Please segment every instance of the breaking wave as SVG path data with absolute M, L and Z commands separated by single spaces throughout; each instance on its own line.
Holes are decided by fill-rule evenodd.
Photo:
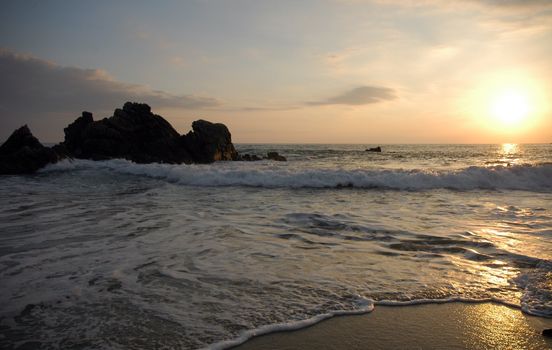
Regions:
M 113 171 L 118 173 L 151 177 L 183 185 L 194 186 L 241 186 L 275 188 L 333 188 L 348 187 L 372 189 L 419 190 L 441 189 L 464 190 L 486 189 L 491 190 L 521 190 L 543 192 L 552 191 L 552 164 L 548 163 L 532 165 L 496 166 L 488 167 L 473 166 L 458 170 L 434 170 L 368 169 L 345 170 L 337 169 L 312 169 L 285 167 L 262 167 L 253 167 L 248 163 L 235 163 L 229 165 L 184 165 L 162 164 L 137 164 L 129 161 L 116 159 L 107 161 L 67 160 L 47 166 L 42 172 L 85 170 Z

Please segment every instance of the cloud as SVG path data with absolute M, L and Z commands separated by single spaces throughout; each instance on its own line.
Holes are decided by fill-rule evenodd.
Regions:
M 27 123 L 38 137 L 47 141 L 60 139 L 63 128 L 85 109 L 96 113 L 96 118 L 108 115 L 116 108 L 128 101 L 146 102 L 155 109 L 170 108 L 188 110 L 197 110 L 213 108 L 222 104 L 214 98 L 189 95 L 178 95 L 163 91 L 152 89 L 144 85 L 132 84 L 117 81 L 104 70 L 60 66 L 54 63 L 31 56 L 15 53 L 0 47 L 0 140 L 4 139 L 16 128 Z
M 27 114 L 31 117 L 36 113 L 59 113 L 70 112 L 76 115 L 82 108 L 93 110 L 111 110 L 128 100 L 145 102 L 157 108 L 165 107 L 191 109 L 200 109 L 218 106 L 219 102 L 214 98 L 189 95 L 176 95 L 163 91 L 155 90 L 143 85 L 125 83 L 116 80 L 105 71 L 97 69 L 87 69 L 60 66 L 48 61 L 26 55 L 19 54 L 6 50 L 0 50 L 0 113 Z
M 503 7 L 516 7 L 535 8 L 546 9 L 552 7 L 550 0 L 485 0 L 481 1 L 474 1 L 488 5 Z
M 376 103 L 384 101 L 393 100 L 397 98 L 395 90 L 386 87 L 368 86 L 361 86 L 348 91 L 342 94 L 319 101 L 308 102 L 307 105 L 363 105 Z

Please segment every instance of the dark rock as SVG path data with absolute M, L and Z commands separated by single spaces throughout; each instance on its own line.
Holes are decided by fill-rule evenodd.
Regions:
M 231 135 L 228 129 L 224 124 L 218 123 L 213 123 L 203 120 L 197 120 L 192 123 L 192 130 L 187 134 L 182 136 L 182 142 L 189 151 L 192 156 L 194 162 L 201 163 L 210 163 L 215 161 L 228 160 L 238 160 L 238 154 L 233 145 L 231 139 Z
M 277 161 L 287 161 L 287 159 L 283 156 L 279 155 L 278 152 L 268 152 L 267 155 L 266 159 Z
M 122 109 L 116 109 L 112 117 L 94 121 L 91 113 L 85 112 L 64 130 L 66 139 L 63 143 L 69 153 L 77 158 L 100 160 L 115 158 L 123 158 L 139 163 L 163 162 L 168 163 L 191 163 L 193 160 L 186 148 L 182 146 L 178 132 L 163 118 L 152 113 L 150 107 L 146 104 L 126 102 Z
M 42 145 L 37 138 L 33 136 L 28 127 L 26 125 L 14 131 L 10 137 L 0 147 L 0 174 L 28 174 L 34 172 L 48 164 L 58 161 L 61 157 L 53 150 Z
M 542 335 L 548 337 L 552 337 L 552 329 L 545 329 L 542 331 Z
M 251 155 L 247 154 L 243 154 L 245 155 L 240 155 L 238 158 L 239 161 L 251 161 Z
M 242 161 L 258 161 L 262 160 L 262 158 L 254 154 L 253 155 L 247 154 L 243 154 L 245 155 L 238 155 L 238 156 L 237 160 Z
M 68 125 L 64 130 L 65 135 L 65 139 L 63 145 L 67 150 L 72 149 L 77 157 L 81 155 L 80 152 L 82 152 L 82 145 L 83 139 L 85 135 L 85 131 L 88 126 L 93 123 L 93 118 L 92 113 L 84 111 L 82 112 L 82 116 L 77 118 L 74 122 Z
M 382 152 L 381 148 L 379 145 L 378 147 L 373 148 L 369 148 L 365 150 L 368 152 Z
M 16 174 L 31 173 L 46 165 L 67 157 L 96 160 L 119 158 L 127 159 L 139 163 L 209 163 L 222 160 L 237 160 L 239 156 L 231 141 L 231 135 L 226 125 L 200 120 L 193 122 L 191 131 L 185 135 L 181 135 L 162 117 L 151 112 L 151 108 L 146 104 L 126 102 L 122 109 L 116 109 L 112 117 L 94 121 L 91 112 L 82 112 L 82 115 L 64 129 L 65 137 L 63 142 L 51 148 L 44 147 L 30 132 L 27 126 L 17 129 L 0 148 L 0 174 Z M 252 155 L 251 160 L 261 159 Z

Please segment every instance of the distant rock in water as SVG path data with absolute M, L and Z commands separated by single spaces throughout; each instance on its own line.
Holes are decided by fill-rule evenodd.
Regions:
M 55 163 L 62 157 L 54 150 L 42 145 L 37 138 L 33 136 L 26 124 L 20 128 L 14 131 L 8 139 L 0 147 L 0 174 L 25 174 L 32 173 L 50 163 Z
M 258 161 L 262 160 L 262 158 L 254 154 L 253 155 L 247 154 L 242 154 L 244 155 L 239 155 L 237 160 L 242 161 Z
M 254 154 L 252 155 L 248 154 L 238 155 L 238 156 L 237 160 L 242 161 L 257 161 L 266 160 L 283 161 L 287 161 L 286 157 L 283 156 L 278 154 L 278 152 L 268 152 L 266 156 L 262 158 Z
M 382 152 L 381 148 L 379 145 L 378 147 L 370 148 L 366 149 L 367 152 Z
M 268 152 L 267 155 L 266 159 L 278 161 L 287 161 L 286 157 L 283 156 L 278 154 L 278 152 Z
M 17 129 L 0 148 L 0 174 L 16 174 L 31 173 L 46 165 L 66 157 L 96 160 L 119 158 L 125 159 L 138 163 L 208 163 L 224 160 L 237 160 L 239 156 L 232 143 L 229 129 L 223 124 L 199 120 L 192 123 L 192 131 L 185 135 L 181 135 L 162 117 L 151 112 L 151 108 L 147 104 L 127 102 L 122 109 L 116 109 L 112 117 L 94 121 L 91 112 L 82 112 L 82 115 L 64 129 L 65 137 L 63 142 L 51 148 L 44 147 L 30 132 L 27 126 Z

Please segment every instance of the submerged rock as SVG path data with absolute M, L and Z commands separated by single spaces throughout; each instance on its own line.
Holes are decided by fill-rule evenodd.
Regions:
M 366 149 L 367 152 L 382 152 L 382 150 L 380 146 L 372 148 L 370 148 Z
M 239 155 L 237 160 L 242 161 L 258 161 L 262 160 L 262 158 L 254 154 L 253 155 L 247 154 L 243 154 L 245 155 Z
M 283 156 L 278 154 L 278 152 L 268 152 L 267 155 L 266 159 L 277 161 L 287 161 L 286 157 Z
M 33 135 L 26 124 L 20 128 L 14 131 L 8 139 L 0 147 L 0 174 L 28 174 L 34 172 L 48 164 L 57 162 L 62 157 L 52 149 L 44 146 Z

